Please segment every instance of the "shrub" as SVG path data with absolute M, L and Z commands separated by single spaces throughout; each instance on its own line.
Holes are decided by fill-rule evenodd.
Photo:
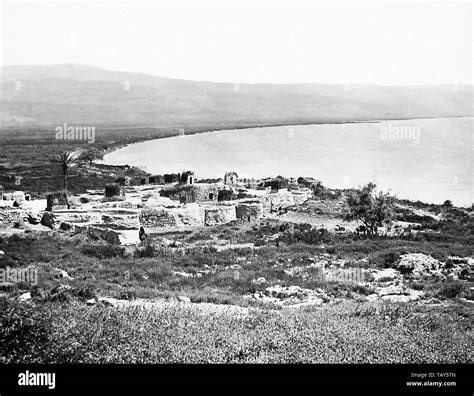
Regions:
M 364 225 L 369 235 L 376 235 L 378 227 L 391 220 L 393 215 L 393 198 L 387 193 L 385 194 L 381 192 L 376 193 L 376 185 L 373 183 L 368 183 L 367 185 L 358 190 L 351 191 L 347 198 L 346 203 L 347 207 L 344 216 L 344 220 L 349 221 L 361 221 Z
M 394 267 L 396 263 L 398 263 L 399 259 L 401 255 L 407 252 L 403 249 L 398 248 L 389 249 L 389 250 L 373 253 L 369 255 L 369 262 L 370 266 L 382 268 L 390 268 Z
M 154 257 L 157 255 L 158 251 L 154 244 L 148 239 L 146 239 L 143 244 L 144 245 L 136 248 L 134 256 L 138 258 L 149 258 Z
M 105 185 L 105 196 L 108 198 L 116 197 L 121 195 L 121 186 L 117 183 L 109 183 Z
M 89 256 L 95 257 L 100 259 L 109 258 L 119 257 L 123 257 L 125 249 L 123 247 L 111 244 L 104 242 L 99 242 L 97 243 L 93 243 L 83 244 L 81 248 L 81 252 Z
M 463 293 L 468 291 L 468 287 L 466 282 L 461 281 L 457 280 L 446 280 L 441 286 L 437 294 L 437 297 L 442 298 L 454 298 L 463 294 Z

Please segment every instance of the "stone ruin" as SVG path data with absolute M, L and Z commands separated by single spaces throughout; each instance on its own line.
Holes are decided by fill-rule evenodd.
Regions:
M 211 207 L 205 209 L 204 221 L 204 225 L 209 226 L 226 223 L 237 220 L 236 213 L 236 209 L 235 205 L 227 206 L 221 205 L 223 206 Z
M 147 227 L 168 227 L 176 225 L 176 221 L 173 215 L 167 211 L 163 209 L 143 209 L 139 216 L 139 220 L 141 225 Z
M 15 227 L 15 225 L 20 224 L 28 220 L 28 215 L 25 210 L 17 209 L 8 209 L 0 211 L 0 228 L 4 228 Z
M 47 195 L 47 204 L 46 211 L 61 210 L 68 209 L 68 203 L 66 193 L 62 191 L 57 191 L 59 192 L 54 192 Z
M 166 188 L 160 191 L 160 196 L 165 197 L 178 201 L 182 204 L 196 203 L 197 198 L 197 194 L 195 186 L 185 185 L 179 185 L 171 188 Z
M 223 189 L 218 191 L 218 200 L 219 202 L 226 201 L 231 201 L 235 199 L 234 193 L 232 189 Z
M 218 200 L 219 188 L 217 184 L 195 184 L 196 198 L 197 202 L 217 201 Z
M 224 184 L 227 185 L 231 185 L 233 186 L 237 184 L 238 180 L 238 176 L 236 172 L 232 171 L 230 172 L 226 172 L 224 178 Z
M 260 219 L 264 217 L 263 203 L 259 201 L 249 201 L 247 202 L 239 202 L 236 207 L 236 216 L 240 221 L 245 222 L 249 222 Z
M 183 172 L 180 177 L 180 184 L 185 185 L 193 185 L 195 180 L 194 173 L 195 172 L 189 171 L 185 171 L 187 172 Z
M 2 200 L 11 201 L 13 201 L 14 205 L 14 206 L 18 206 L 22 204 L 26 199 L 26 197 L 23 191 L 19 191 L 9 192 L 9 193 L 1 191 Z

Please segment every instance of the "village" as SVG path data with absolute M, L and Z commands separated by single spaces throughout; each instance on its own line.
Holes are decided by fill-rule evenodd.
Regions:
M 22 191 L 0 191 L 0 229 L 4 232 L 17 233 L 56 229 L 92 235 L 114 244 L 128 245 L 140 243 L 144 235 L 158 233 L 162 230 L 179 229 L 201 226 L 211 226 L 233 222 L 245 223 L 284 213 L 288 207 L 302 204 L 313 196 L 312 187 L 318 182 L 312 178 L 287 179 L 281 178 L 261 180 L 239 179 L 237 172 L 227 172 L 222 179 L 201 181 L 195 179 L 194 172 L 188 171 L 181 174 L 168 174 L 161 176 L 150 176 L 140 179 L 140 185 L 132 185 L 130 178 L 126 177 L 117 178 L 116 183 L 106 184 L 103 190 L 89 190 L 83 194 L 67 195 L 63 192 L 48 193 L 45 199 L 33 199 Z

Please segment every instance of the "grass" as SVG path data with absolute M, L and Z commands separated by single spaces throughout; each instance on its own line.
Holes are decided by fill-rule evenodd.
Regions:
M 21 305 L 10 298 L 2 314 L 0 333 L 0 354 L 7 362 L 88 362 L 157 362 L 236 362 L 415 363 L 464 363 L 469 361 L 472 332 L 467 303 L 459 299 L 469 295 L 468 283 L 464 281 L 431 279 L 411 280 L 409 286 L 448 304 L 435 306 L 411 304 L 370 303 L 365 301 L 365 296 L 374 292 L 370 286 L 330 281 L 318 276 L 309 269 L 291 276 L 285 270 L 297 267 L 306 267 L 316 259 L 344 260 L 348 266 L 357 265 L 369 268 L 394 267 L 403 253 L 422 252 L 445 262 L 449 256 L 472 256 L 474 247 L 468 233 L 453 234 L 448 241 L 442 231 L 438 238 L 388 238 L 360 239 L 351 235 L 335 235 L 319 230 L 272 221 L 263 220 L 249 225 L 228 224 L 184 233 L 161 234 L 176 241 L 176 250 L 162 245 L 159 238 L 151 235 L 139 248 L 118 247 L 80 234 L 74 235 L 60 231 L 0 237 L 0 250 L 6 252 L 2 267 L 25 267 L 33 264 L 38 270 L 39 285 L 33 287 L 25 282 L 16 284 L 10 292 L 13 297 L 30 290 L 33 299 Z M 310 289 L 323 289 L 325 293 L 338 299 L 321 307 L 296 310 L 277 310 L 244 296 L 277 284 L 283 286 L 295 285 Z M 101 295 L 126 300 L 157 298 L 169 300 L 184 295 L 196 303 L 202 302 L 246 307 L 250 314 L 242 316 L 218 311 L 204 312 L 192 306 L 177 306 L 168 302 L 161 309 L 119 308 L 98 303 L 90 308 L 84 301 Z M 210 240 L 216 237 L 222 242 L 241 243 L 261 241 L 259 249 L 235 248 L 219 251 L 209 248 Z M 72 279 L 58 278 L 56 268 L 65 270 Z M 252 281 L 262 276 L 267 282 L 257 285 Z
M 420 241 L 396 238 L 382 238 L 363 240 L 350 236 L 324 235 L 325 242 L 311 243 L 300 241 L 290 236 L 287 243 L 268 241 L 258 249 L 229 249 L 218 252 L 205 245 L 212 232 L 223 240 L 241 243 L 256 235 L 266 238 L 277 233 L 288 232 L 288 225 L 275 222 L 262 222 L 260 227 L 256 224 L 246 230 L 230 224 L 173 236 L 179 242 L 188 247 L 183 252 L 160 246 L 157 239 L 150 238 L 138 249 L 132 250 L 91 239 L 83 235 L 71 235 L 57 231 L 46 234 L 29 234 L 25 237 L 14 235 L 8 238 L 0 238 L 0 250 L 6 251 L 6 259 L 2 266 L 19 267 L 35 265 L 39 272 L 39 287 L 47 292 L 61 282 L 66 283 L 74 288 L 91 287 L 98 293 L 115 297 L 126 295 L 144 298 L 188 296 L 192 301 L 242 305 L 247 306 L 250 302 L 242 297 L 274 284 L 285 286 L 295 285 L 311 289 L 320 288 L 336 297 L 348 297 L 360 298 L 372 292 L 351 283 L 347 284 L 325 280 L 307 271 L 294 275 L 288 275 L 284 269 L 308 266 L 314 258 L 324 260 L 324 254 L 330 254 L 331 259 L 344 259 L 348 265 L 375 268 L 394 267 L 402 254 L 413 252 L 425 253 L 443 261 L 450 255 L 473 256 L 473 245 L 453 244 L 442 241 Z M 417 288 L 438 289 L 443 286 L 441 297 L 465 295 L 465 290 L 455 285 L 439 284 L 433 286 L 427 281 Z M 59 280 L 54 276 L 55 267 L 67 271 L 72 280 Z M 264 277 L 267 283 L 256 285 L 252 281 Z M 20 292 L 27 290 L 27 285 L 17 285 Z M 234 265 L 238 265 L 238 278 L 235 275 Z M 176 273 L 185 273 L 190 276 L 181 276 Z M 361 262 L 365 257 L 369 260 Z
M 204 313 L 192 308 L 171 306 L 160 309 L 147 309 L 139 307 L 118 308 L 99 305 L 91 307 L 76 303 L 49 303 L 38 305 L 23 305 L 19 307 L 8 307 L 1 320 L 0 343 L 0 354 L 7 362 L 50 363 L 165 363 L 293 363 L 298 362 L 327 363 L 466 363 L 470 361 L 471 327 L 469 320 L 450 311 L 442 312 L 414 306 L 399 306 L 388 304 L 380 306 L 343 303 L 327 307 L 294 312 L 250 311 L 248 315 L 230 315 L 223 313 Z

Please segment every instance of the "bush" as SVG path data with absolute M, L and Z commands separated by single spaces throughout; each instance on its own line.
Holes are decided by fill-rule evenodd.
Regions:
M 89 256 L 94 257 L 101 259 L 119 257 L 123 257 L 125 250 L 123 247 L 107 243 L 103 243 L 97 242 L 99 243 L 91 243 L 82 245 L 81 252 Z
M 10 301 L 2 314 L 0 321 L 0 354 L 6 361 L 6 363 L 14 362 L 19 363 L 27 363 L 44 362 L 48 357 L 44 355 L 43 348 L 49 344 L 49 338 L 52 332 L 52 327 L 51 312 L 44 308 L 40 310 L 36 309 L 36 305 L 15 303 Z
M 158 251 L 154 244 L 148 239 L 146 239 L 143 244 L 143 246 L 138 247 L 135 251 L 134 257 L 138 258 L 149 258 L 154 257 L 157 255 Z
M 446 280 L 442 285 L 437 294 L 437 298 L 448 298 L 448 299 L 457 297 L 463 294 L 468 291 L 468 287 L 467 283 L 462 281 L 456 280 Z
M 398 248 L 389 249 L 389 250 L 373 253 L 369 255 L 369 264 L 371 267 L 386 268 L 393 268 L 397 264 L 399 260 L 401 255 L 407 252 L 403 249 Z
M 105 185 L 105 196 L 108 198 L 116 197 L 121 195 L 121 186 L 117 183 L 109 183 Z

